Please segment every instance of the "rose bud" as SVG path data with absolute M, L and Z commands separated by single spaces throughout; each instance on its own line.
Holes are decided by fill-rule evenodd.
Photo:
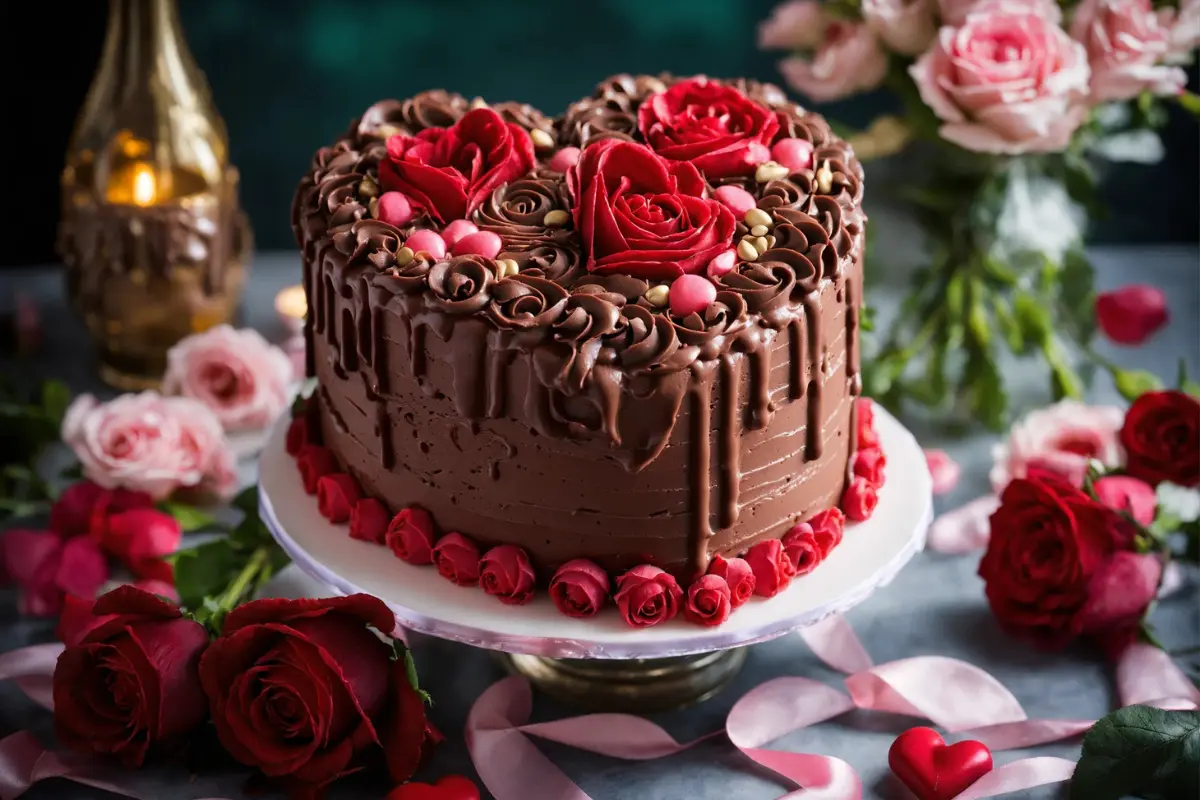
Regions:
M 731 591 L 731 607 L 737 608 L 748 600 L 755 592 L 755 576 L 750 566 L 743 558 L 725 558 L 718 553 L 711 558 L 707 573 L 719 576 L 725 580 Z
M 357 481 L 351 476 L 344 473 L 333 473 L 322 476 L 317 483 L 318 512 L 332 523 L 339 524 L 348 521 L 354 506 L 362 494 Z
M 358 500 L 350 514 L 349 525 L 351 538 L 382 544 L 392 517 L 383 503 L 374 498 L 367 497 Z
M 171 515 L 151 508 L 126 511 L 110 516 L 104 526 L 100 541 L 102 547 L 125 564 L 137 577 L 171 581 L 174 572 L 162 558 L 178 550 L 182 539 L 182 530 L 179 522 Z
M 416 565 L 425 565 L 433 563 L 433 549 L 436 536 L 432 519 L 426 510 L 418 506 L 411 506 L 399 512 L 391 521 L 385 535 L 385 542 L 397 557 L 408 563 Z
M 843 539 L 845 520 L 845 516 L 839 508 L 833 507 L 819 512 L 811 517 L 807 522 L 813 529 L 814 537 L 822 559 L 826 558 L 830 553 Z
M 96 600 L 92 614 L 102 619 L 83 634 L 76 644 L 69 644 L 58 659 L 53 679 L 55 729 L 59 742 L 78 752 L 116 757 L 126 767 L 139 767 L 152 751 L 172 749 L 205 722 L 207 709 L 197 670 L 209 636 L 200 623 L 184 618 L 178 606 L 134 587 L 122 586 Z
M 91 480 L 81 480 L 64 489 L 50 510 L 50 529 L 61 536 L 70 537 L 89 534 L 97 524 L 102 523 L 107 515 L 131 509 L 153 507 L 153 499 L 148 493 L 121 489 L 106 489 Z
M 534 594 L 535 580 L 534 571 L 527 555 L 523 549 L 515 545 L 508 544 L 492 548 L 480 559 L 480 584 L 487 594 L 497 597 L 503 604 L 516 605 L 528 603 Z
M 1095 310 L 1098 326 L 1108 339 L 1118 344 L 1135 346 L 1143 344 L 1168 322 L 1169 315 L 1164 292 L 1156 287 L 1145 285 L 1129 285 L 1119 289 L 1098 294 L 1095 303 Z
M 860 477 L 855 477 L 843 494 L 841 506 L 846 517 L 855 521 L 865 521 L 871 517 L 878 503 L 877 489 L 874 485 Z
M 691 622 L 705 626 L 718 626 L 727 619 L 731 611 L 731 594 L 729 586 L 723 578 L 713 574 L 706 574 L 694 582 L 688 589 L 684 611 L 685 617 Z
M 683 594 L 674 577 L 660 568 L 649 565 L 641 565 L 630 570 L 618 578 L 614 600 L 625 622 L 634 627 L 646 627 L 669 621 L 678 613 Z
M 607 574 L 597 565 L 586 559 L 575 559 L 560 566 L 552 578 L 548 591 L 551 599 L 560 612 L 570 617 L 583 618 L 596 614 L 607 602 L 610 584 Z
M 478 583 L 480 572 L 480 555 L 477 545 L 460 533 L 449 533 L 439 539 L 433 550 L 433 562 L 439 574 L 459 586 L 472 586 Z
M 812 526 L 808 523 L 800 523 L 795 526 L 782 538 L 781 542 L 785 556 L 790 561 L 795 575 L 800 576 L 810 573 L 820 564 L 824 557 L 817 543 Z
M 795 573 L 793 565 L 785 553 L 780 540 L 772 539 L 759 542 L 749 549 L 744 557 L 754 573 L 756 594 L 765 597 L 771 597 L 787 587 Z
M 1155 491 L 1150 485 L 1136 478 L 1122 475 L 1111 475 L 1096 480 L 1093 486 L 1093 491 L 1100 502 L 1112 509 L 1126 513 L 1139 524 L 1146 527 L 1151 525 L 1156 514 L 1157 502 Z
M 332 452 L 323 446 L 310 444 L 302 447 L 297 458 L 297 466 L 301 475 L 304 488 L 309 495 L 316 495 L 320 477 L 337 472 L 337 464 Z

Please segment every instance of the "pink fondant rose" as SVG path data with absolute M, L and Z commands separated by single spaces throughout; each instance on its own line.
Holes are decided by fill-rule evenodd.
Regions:
M 1060 475 L 1074 486 L 1082 486 L 1089 459 L 1096 459 L 1109 468 L 1122 466 L 1124 459 L 1119 440 L 1124 415 L 1120 408 L 1089 406 L 1071 400 L 1063 400 L 1056 404 L 1031 412 L 1012 426 L 1007 440 L 993 449 L 994 464 L 990 476 L 993 489 L 998 495 L 1012 479 L 1028 476 L 1031 467 Z
M 684 607 L 684 615 L 690 622 L 709 627 L 720 625 L 727 619 L 731 611 L 731 591 L 725 580 L 719 576 L 709 573 L 699 578 L 689 586 Z
M 934 45 L 909 69 L 923 99 L 943 122 L 940 136 L 968 150 L 1012 154 L 1063 150 L 1086 115 L 1089 72 L 1086 51 L 1052 20 L 1025 5 L 1000 2 L 975 9 L 959 27 L 943 27 Z
M 825 16 L 819 39 L 810 56 L 798 55 L 784 59 L 778 66 L 790 86 L 817 102 L 827 102 L 872 89 L 879 85 L 886 74 L 888 65 L 887 54 L 866 24 Z
M 236 330 L 227 325 L 220 325 L 207 331 L 184 338 L 168 352 L 168 366 L 163 381 L 163 392 L 191 397 L 209 407 L 226 430 L 255 429 L 265 427 L 287 408 L 294 371 L 291 361 L 283 351 L 269 343 L 254 329 Z
M 608 576 L 599 566 L 586 559 L 575 559 L 560 566 L 553 576 L 548 590 L 552 601 L 561 613 L 571 617 L 581 618 L 593 616 L 607 603 L 610 586 Z
M 391 137 L 387 142 L 388 158 L 381 163 L 379 170 L 381 184 L 385 190 L 402 192 L 409 201 L 442 224 L 465 218 L 483 203 L 496 188 L 532 171 L 535 161 L 534 147 L 528 133 L 518 125 L 506 121 L 489 107 L 470 110 L 450 128 L 427 128 L 414 137 L 399 135 Z
M 1174 9 L 1155 10 L 1149 0 L 1085 0 L 1074 10 L 1070 28 L 1071 36 L 1086 46 L 1091 72 L 1091 93 L 1094 102 L 1127 100 L 1147 91 L 1161 95 L 1175 94 L 1186 84 L 1187 76 L 1182 68 L 1161 63 L 1169 56 L 1171 49 L 1171 27 Z
M 432 551 L 433 562 L 439 574 L 459 586 L 472 586 L 478 583 L 480 575 L 480 553 L 476 544 L 461 534 L 452 532 L 445 535 L 438 540 Z
M 755 593 L 764 597 L 771 597 L 787 587 L 795 573 L 794 567 L 787 555 L 780 540 L 770 539 L 756 544 L 749 549 L 744 558 L 751 568 L 755 579 Z
M 433 563 L 433 550 L 436 537 L 432 518 L 426 510 L 418 506 L 411 506 L 399 512 L 392 520 L 385 535 L 385 542 L 397 557 L 408 563 L 416 565 L 425 565 Z
M 618 578 L 614 600 L 625 622 L 634 627 L 649 627 L 672 619 L 679 611 L 683 594 L 674 577 L 660 568 L 649 565 L 641 565 L 630 570 Z
M 486 552 L 479 563 L 479 582 L 486 593 L 496 597 L 503 603 L 510 605 L 518 605 L 528 603 L 533 596 L 535 583 L 535 574 L 527 554 L 523 549 L 515 545 L 508 544 L 495 547 Z
M 638 108 L 639 128 L 651 148 L 660 155 L 673 160 L 690 162 L 710 179 L 748 174 L 770 157 L 769 146 L 780 124 L 772 112 L 735 89 L 703 78 L 676 82 L 667 90 L 651 96 Z
M 868 27 L 891 49 L 907 55 L 915 55 L 923 51 L 933 39 L 937 31 L 934 18 L 935 0 L 862 0 L 862 13 Z
M 90 394 L 81 395 L 69 406 L 63 422 L 62 437 L 81 463 L 85 476 L 106 489 L 120 488 L 146 492 L 158 500 L 181 488 L 210 491 L 223 496 L 232 493 L 237 483 L 234 459 L 219 422 L 207 407 L 192 398 L 168 397 L 149 391 L 144 393 L 122 395 L 107 403 L 100 403 Z
M 588 256 L 587 269 L 603 273 L 621 273 L 649 279 L 664 279 L 702 271 L 713 257 L 729 248 L 737 223 L 731 211 L 716 200 L 707 198 L 705 181 L 692 163 L 664 159 L 642 144 L 606 139 L 584 149 L 577 165 L 568 172 L 567 181 L 574 204 L 575 223 Z
M 718 554 L 712 557 L 708 569 L 708 573 L 719 576 L 725 580 L 731 591 L 731 604 L 733 608 L 737 608 L 751 598 L 755 592 L 755 579 L 753 571 L 748 563 L 743 558 L 733 558 L 727 559 Z

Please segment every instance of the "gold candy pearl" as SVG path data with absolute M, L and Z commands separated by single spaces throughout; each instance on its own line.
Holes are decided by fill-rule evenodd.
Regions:
M 652 306 L 659 307 L 664 307 L 668 304 L 669 298 L 669 287 L 663 283 L 652 287 L 645 292 L 644 297 Z
M 415 257 L 415 253 L 412 248 L 406 247 L 402 247 L 396 254 L 396 262 L 398 266 L 404 267 L 411 263 Z
M 833 174 L 826 161 L 818 170 L 816 174 L 817 184 L 818 191 L 822 194 L 829 194 L 832 188 Z
M 737 253 L 740 258 L 745 261 L 756 261 L 759 255 L 758 251 L 750 240 L 744 239 L 737 245 Z
M 379 193 L 379 185 L 372 179 L 366 176 L 360 183 L 358 189 L 358 194 L 363 197 L 370 198 L 376 197 Z
M 772 249 L 776 246 L 777 240 L 775 236 L 771 235 L 767 235 L 765 238 L 767 245 L 768 250 Z
M 368 209 L 369 215 L 373 218 L 378 218 L 378 208 L 379 202 L 377 197 L 371 197 L 368 201 Z
M 756 168 L 755 177 L 756 182 L 763 183 L 787 178 L 790 173 L 788 168 L 773 161 L 768 161 L 761 164 Z
M 379 125 L 376 129 L 376 135 L 385 140 L 401 133 L 401 131 L 397 126 L 387 123 Z
M 571 217 L 570 213 L 564 210 L 558 209 L 547 212 L 543 220 L 544 227 L 560 227 L 564 226 L 570 221 Z
M 519 263 L 513 259 L 499 259 L 496 261 L 497 267 L 497 278 L 502 279 L 507 278 L 515 275 L 519 273 L 520 269 Z
M 750 230 L 750 235 L 757 237 L 767 236 L 769 229 L 766 225 L 755 225 Z
M 746 212 L 743 218 L 746 225 L 752 228 L 760 226 L 766 227 L 770 227 L 772 223 L 772 219 L 769 213 L 758 208 L 752 208 Z
M 753 239 L 752 244 L 759 256 L 766 251 L 768 247 L 766 238 L 761 236 Z
M 553 138 L 543 130 L 535 128 L 530 133 L 530 137 L 536 149 L 543 150 L 553 148 L 555 143 Z
M 487 108 L 488 106 L 485 100 L 481 97 L 476 97 L 470 102 L 469 107 L 473 110 L 483 108 Z
M 667 88 L 665 83 L 656 78 L 646 78 L 643 83 L 646 90 L 651 93 L 660 93 L 666 91 Z

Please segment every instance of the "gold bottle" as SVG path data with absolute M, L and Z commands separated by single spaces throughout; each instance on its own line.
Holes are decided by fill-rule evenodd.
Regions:
M 238 172 L 229 162 L 225 125 L 212 104 L 207 83 L 186 46 L 175 0 L 110 0 L 108 25 L 100 63 L 75 126 L 62 177 L 62 216 L 58 240 L 59 252 L 67 267 L 67 293 L 99 349 L 101 379 L 123 391 L 155 387 L 163 375 L 167 350 L 183 337 L 232 319 L 240 298 L 251 241 L 249 226 L 237 203 Z

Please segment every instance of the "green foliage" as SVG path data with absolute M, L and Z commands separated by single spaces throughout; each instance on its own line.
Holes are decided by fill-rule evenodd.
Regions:
M 32 392 L 22 390 L 6 376 L 0 376 L 0 524 L 11 518 L 30 516 L 45 512 L 54 498 L 54 487 L 38 473 L 38 463 L 45 449 L 59 439 L 62 420 L 71 399 L 70 390 L 61 381 L 46 381 Z
M 1166 711 L 1145 706 L 1130 706 L 1113 712 L 1096 723 L 1084 737 L 1081 757 L 1070 785 L 1070 797 L 1074 800 L 1114 800 L 1131 795 L 1148 798 L 1200 798 L 1200 711 Z

